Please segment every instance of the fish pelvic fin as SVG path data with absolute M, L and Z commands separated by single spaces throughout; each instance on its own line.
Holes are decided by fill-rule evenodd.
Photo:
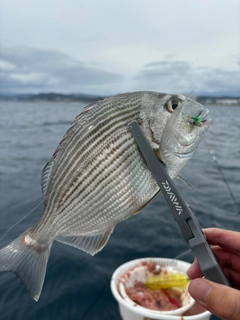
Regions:
M 106 244 L 114 228 L 109 228 L 103 232 L 95 235 L 77 236 L 59 236 L 56 240 L 63 243 L 74 247 L 92 255 L 96 254 L 97 252 L 101 251 Z
M 35 301 L 38 301 L 40 296 L 45 276 L 47 263 L 52 243 L 50 245 L 41 243 L 31 238 L 27 231 L 13 241 L 8 245 L 0 250 L 0 271 L 11 271 L 15 273 Z

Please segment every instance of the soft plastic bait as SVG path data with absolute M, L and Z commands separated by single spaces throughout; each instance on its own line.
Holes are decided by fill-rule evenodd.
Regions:
M 171 274 L 163 274 L 150 276 L 145 283 L 148 288 L 155 290 L 162 289 L 166 289 L 174 287 L 182 287 L 187 285 L 190 281 L 190 280 L 186 275 L 178 273 L 173 273 Z

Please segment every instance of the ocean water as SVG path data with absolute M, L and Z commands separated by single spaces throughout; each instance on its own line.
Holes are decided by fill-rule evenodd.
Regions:
M 110 283 L 111 275 L 118 266 L 130 260 L 145 257 L 163 257 L 174 258 L 182 254 L 181 259 L 191 262 L 194 258 L 190 252 L 185 253 L 189 248 L 185 242 L 174 219 L 163 197 L 160 196 L 139 214 L 117 225 L 106 247 L 94 257 L 71 247 L 55 242 L 52 248 L 43 289 L 39 302 L 34 301 L 13 273 L 0 273 L 0 319 L 12 319 L 23 320 L 34 319 L 83 320 L 87 319 L 94 320 L 121 320 L 117 304 L 110 291 Z M 40 182 L 42 169 L 53 153 L 74 117 L 84 109 L 84 103 L 59 103 L 0 102 L 0 237 L 14 224 L 40 204 L 27 218 L 17 225 L 0 242 L 1 248 L 32 225 L 38 218 L 43 208 Z M 206 135 L 206 140 L 217 161 L 224 178 L 216 166 L 206 145 L 202 142 L 197 151 L 181 174 L 193 186 L 194 192 L 180 181 L 176 181 L 182 195 L 190 205 L 202 227 L 217 227 L 240 231 L 240 124 L 240 107 L 210 105 L 209 109 L 213 122 Z M 235 204 L 227 187 L 230 187 L 236 203 Z

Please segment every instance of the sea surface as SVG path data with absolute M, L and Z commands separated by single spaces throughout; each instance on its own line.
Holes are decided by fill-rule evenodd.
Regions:
M 33 300 L 14 274 L 10 273 L 0 273 L 0 320 L 34 320 L 67 320 L 121 320 L 117 304 L 110 291 L 110 283 L 111 275 L 118 266 L 132 259 L 147 257 L 160 257 L 177 258 L 191 262 L 193 258 L 165 201 L 161 195 L 156 200 L 137 215 L 117 225 L 106 247 L 94 257 L 76 249 L 57 242 L 53 245 L 49 259 L 45 281 L 39 303 Z M 0 238 L 13 225 L 34 209 L 28 217 L 13 228 L 0 242 L 0 247 L 4 246 L 32 225 L 39 217 L 43 208 L 40 184 L 42 169 L 55 150 L 71 122 L 84 108 L 84 103 L 12 102 L 0 102 Z M 194 156 L 181 174 L 195 190 L 193 191 L 180 181 L 176 181 L 182 195 L 191 207 L 202 227 L 217 227 L 240 231 L 240 106 L 218 106 L 208 106 L 213 122 L 206 135 L 207 146 L 202 142 Z M 216 159 L 219 168 L 217 168 L 212 156 Z M 228 188 L 232 191 L 232 197 Z

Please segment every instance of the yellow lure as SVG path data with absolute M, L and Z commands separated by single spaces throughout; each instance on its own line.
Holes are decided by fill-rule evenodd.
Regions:
M 190 280 L 186 275 L 178 273 L 173 273 L 171 274 L 163 274 L 150 276 L 145 283 L 147 287 L 154 290 L 161 289 L 166 289 L 174 287 L 183 287 L 187 285 L 190 281 Z

